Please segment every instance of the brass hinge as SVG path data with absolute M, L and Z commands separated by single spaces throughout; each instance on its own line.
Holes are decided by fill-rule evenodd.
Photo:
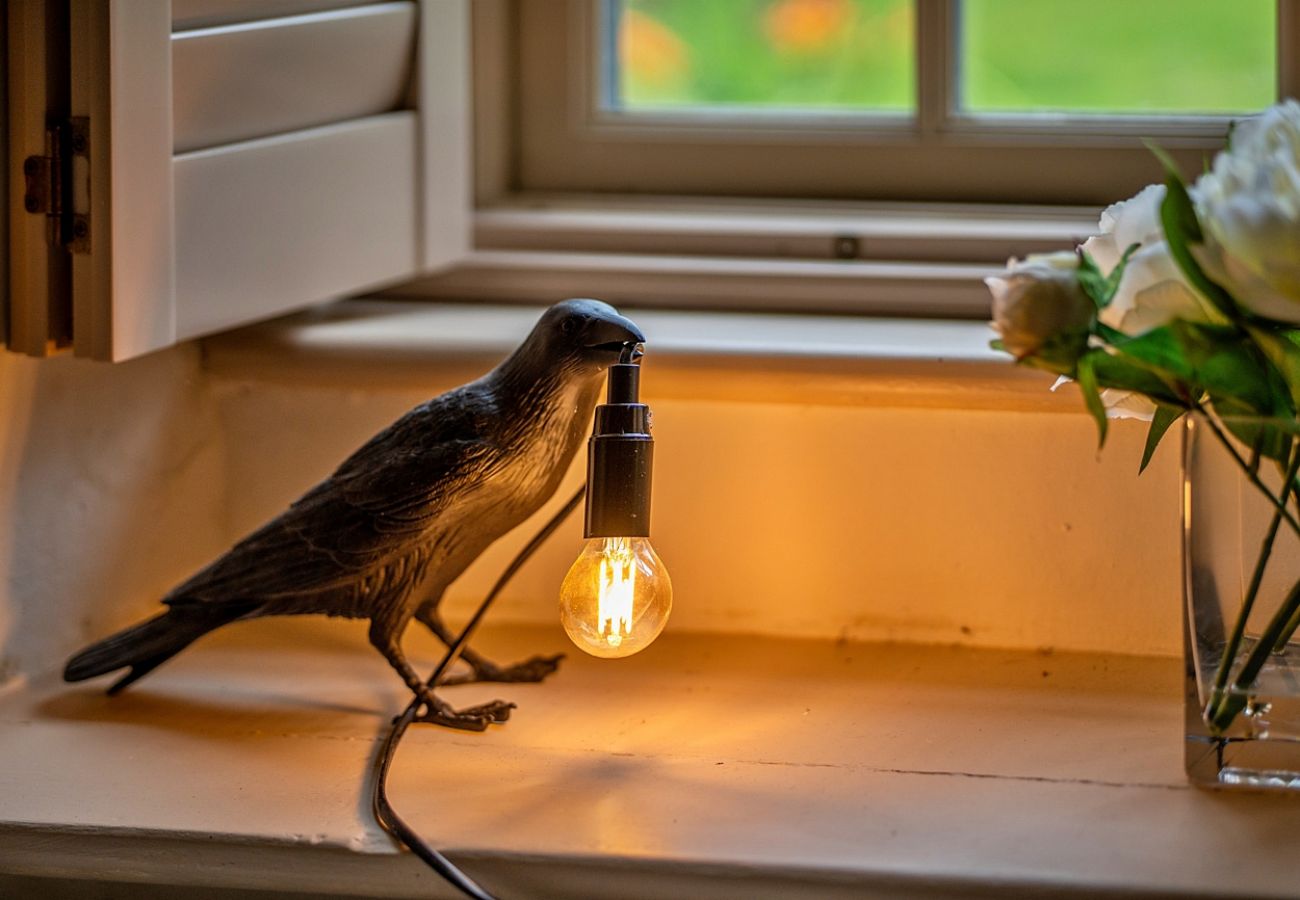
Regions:
M 66 247 L 71 253 L 86 253 L 90 252 L 89 187 L 89 121 L 87 117 L 74 117 L 50 125 L 47 130 L 47 155 L 32 155 L 24 160 L 25 191 L 24 205 L 27 212 L 46 216 L 51 223 L 50 242 Z

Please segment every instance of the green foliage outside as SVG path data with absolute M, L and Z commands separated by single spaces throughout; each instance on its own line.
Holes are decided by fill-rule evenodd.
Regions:
M 628 106 L 693 104 L 852 107 L 904 111 L 914 105 L 912 4 L 907 0 L 724 0 L 628 0 L 623 5 L 620 70 L 623 100 Z
M 1275 3 L 1270 0 L 964 0 L 959 44 L 961 104 L 971 111 L 1235 113 L 1259 110 L 1275 100 Z M 619 96 L 626 108 L 694 105 L 907 111 L 915 107 L 914 10 L 910 0 L 625 0 L 621 5 Z

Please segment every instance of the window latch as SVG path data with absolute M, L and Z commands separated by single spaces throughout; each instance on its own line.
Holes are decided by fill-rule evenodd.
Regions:
M 88 253 L 90 248 L 89 187 L 89 118 L 73 117 L 47 127 L 47 155 L 31 155 L 24 160 L 23 170 L 25 182 L 24 207 L 28 213 L 46 216 L 51 224 L 49 235 L 51 243 L 67 248 L 71 253 Z

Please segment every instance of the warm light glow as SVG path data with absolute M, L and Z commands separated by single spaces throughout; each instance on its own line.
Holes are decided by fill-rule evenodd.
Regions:
M 620 646 L 625 635 L 631 636 L 633 600 L 636 579 L 635 562 L 629 540 L 625 538 L 606 539 L 600 563 L 597 624 L 599 633 L 610 647 L 616 649 Z
M 561 620 L 570 638 L 584 651 L 596 656 L 610 658 L 630 656 L 649 645 L 663 629 L 671 609 L 672 589 L 668 573 L 647 539 L 639 537 L 591 538 L 567 575 L 561 589 Z

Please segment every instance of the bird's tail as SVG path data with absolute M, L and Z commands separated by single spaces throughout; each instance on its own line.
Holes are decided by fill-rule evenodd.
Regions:
M 64 680 L 70 682 L 82 681 L 128 666 L 131 670 L 108 689 L 108 694 L 116 694 L 172 657 L 207 632 L 225 623 L 228 619 L 169 610 L 149 620 L 121 631 L 86 648 L 71 658 L 64 669 Z

